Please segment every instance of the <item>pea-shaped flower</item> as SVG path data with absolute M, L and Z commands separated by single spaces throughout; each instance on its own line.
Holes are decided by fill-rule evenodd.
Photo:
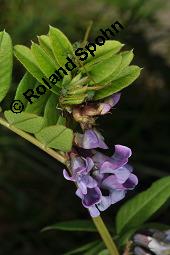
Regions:
M 92 188 L 97 186 L 97 184 L 96 180 L 92 177 L 89 174 L 92 169 L 94 165 L 94 164 L 91 158 L 87 157 L 87 158 L 80 157 L 73 154 L 71 157 L 70 167 L 71 171 L 71 175 L 70 177 L 68 173 L 64 168 L 63 173 L 64 177 L 68 180 L 75 182 L 83 194 L 87 194 L 87 188 Z

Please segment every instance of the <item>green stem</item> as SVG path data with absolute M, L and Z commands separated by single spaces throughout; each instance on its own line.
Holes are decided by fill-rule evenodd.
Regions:
M 111 255 L 119 255 L 119 253 L 115 244 L 108 230 L 101 217 L 99 216 L 95 218 L 93 218 L 93 221 L 100 235 L 108 250 L 110 254 Z
M 85 34 L 83 41 L 81 44 L 81 47 L 85 47 L 86 44 L 88 40 L 89 35 L 93 24 L 93 21 L 90 21 L 86 31 Z
M 54 150 L 46 147 L 44 145 L 31 135 L 11 125 L 6 121 L 2 118 L 0 116 L 0 124 L 5 127 L 22 137 L 26 140 L 35 145 L 39 148 L 44 151 L 51 156 L 60 162 L 66 165 L 67 159 L 67 158 Z M 92 218 L 95 225 L 102 239 L 111 255 L 119 255 L 119 254 L 110 234 L 103 221 L 101 217 L 99 216 L 100 217 Z

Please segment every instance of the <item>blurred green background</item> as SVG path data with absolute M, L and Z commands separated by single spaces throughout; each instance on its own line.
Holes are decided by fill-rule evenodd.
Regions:
M 49 24 L 57 27 L 63 31 L 72 42 L 81 41 L 90 20 L 94 22 L 90 37 L 92 41 L 98 34 L 100 28 L 107 28 L 117 20 L 124 25 L 125 29 L 115 38 L 125 44 L 127 49 L 134 48 L 135 57 L 134 63 L 144 68 L 140 77 L 132 86 L 123 91 L 121 100 L 112 113 L 100 119 L 99 123 L 107 142 L 113 150 L 113 144 L 123 144 L 132 148 L 133 156 L 130 161 L 139 177 L 140 182 L 136 190 L 128 194 L 127 199 L 148 187 L 153 181 L 170 173 L 170 148 L 169 143 L 170 117 L 170 91 L 169 87 L 170 81 L 170 2 L 161 0 L 92 0 L 61 0 L 36 0 L 0 0 L 0 30 L 4 29 L 11 34 L 14 44 L 21 44 L 30 45 L 31 40 L 36 41 L 36 36 L 47 33 Z M 59 221 L 69 220 L 77 218 L 82 219 L 89 219 L 87 212 L 82 206 L 78 198 L 74 195 L 75 189 L 74 185 L 65 181 L 62 175 L 62 166 L 32 145 L 0 126 L 0 254 L 5 255 L 43 255 L 62 254 L 68 250 L 94 239 L 99 236 L 92 234 L 69 233 L 52 231 L 41 233 L 40 230 L 44 227 Z M 11 89 L 3 105 L 3 109 L 8 108 L 13 96 L 18 82 L 25 71 L 15 59 L 13 74 L 13 81 Z M 157 213 L 153 220 L 161 223 L 170 224 L 169 211 L 165 208 Z M 114 215 L 122 202 L 106 211 L 103 215 L 109 225 L 114 227 Z

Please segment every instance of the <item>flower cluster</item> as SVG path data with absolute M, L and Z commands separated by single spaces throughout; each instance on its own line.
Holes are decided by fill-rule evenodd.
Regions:
M 128 160 L 132 153 L 128 147 L 120 145 L 115 145 L 115 151 L 112 157 L 107 156 L 100 152 L 95 149 L 99 148 L 104 149 L 108 149 L 108 147 L 105 143 L 103 137 L 96 129 L 93 128 L 85 130 L 84 134 L 75 133 L 75 149 L 70 154 L 70 168 L 71 177 L 65 169 L 64 169 L 63 173 L 65 178 L 76 183 L 77 187 L 76 195 L 81 198 L 83 206 L 89 209 L 89 211 L 92 217 L 96 217 L 99 216 L 100 212 L 106 210 L 110 205 L 114 204 L 124 198 L 127 190 L 132 190 L 137 185 L 138 181 L 137 177 L 132 173 L 132 168 L 127 164 Z M 118 95 L 114 96 L 106 100 L 102 105 L 102 112 L 107 113 L 115 104 L 115 96 L 118 102 Z M 97 107 L 101 107 L 101 103 L 100 105 Z

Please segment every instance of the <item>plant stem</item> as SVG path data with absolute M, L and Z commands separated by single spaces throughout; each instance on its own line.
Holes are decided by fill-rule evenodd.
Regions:
M 45 146 L 35 138 L 31 135 L 11 125 L 6 121 L 2 118 L 0 116 L 0 124 L 4 126 L 15 133 L 22 137 L 26 140 L 35 145 L 39 148 L 44 151 L 51 156 L 60 162 L 64 164 L 66 164 L 66 157 L 65 157 L 59 153 L 52 149 L 48 148 Z
M 93 21 L 90 21 L 86 31 L 85 34 L 83 41 L 81 44 L 81 47 L 85 47 L 85 46 L 87 43 L 90 32 L 93 24 Z
M 95 218 L 92 218 L 95 225 L 100 235 L 108 250 L 110 254 L 111 255 L 119 255 L 119 253 L 115 244 L 108 230 L 101 217 L 99 216 Z
M 35 145 L 39 148 L 44 151 L 51 156 L 60 162 L 66 165 L 67 158 L 62 155 L 54 150 L 46 147 L 44 145 L 31 135 L 11 125 L 6 121 L 2 118 L 0 116 L 0 124 L 5 127 L 22 137 L 26 140 Z M 111 255 L 119 255 L 119 254 L 110 234 L 103 221 L 101 217 L 99 216 L 100 217 L 92 218 L 95 225 L 102 239 Z

